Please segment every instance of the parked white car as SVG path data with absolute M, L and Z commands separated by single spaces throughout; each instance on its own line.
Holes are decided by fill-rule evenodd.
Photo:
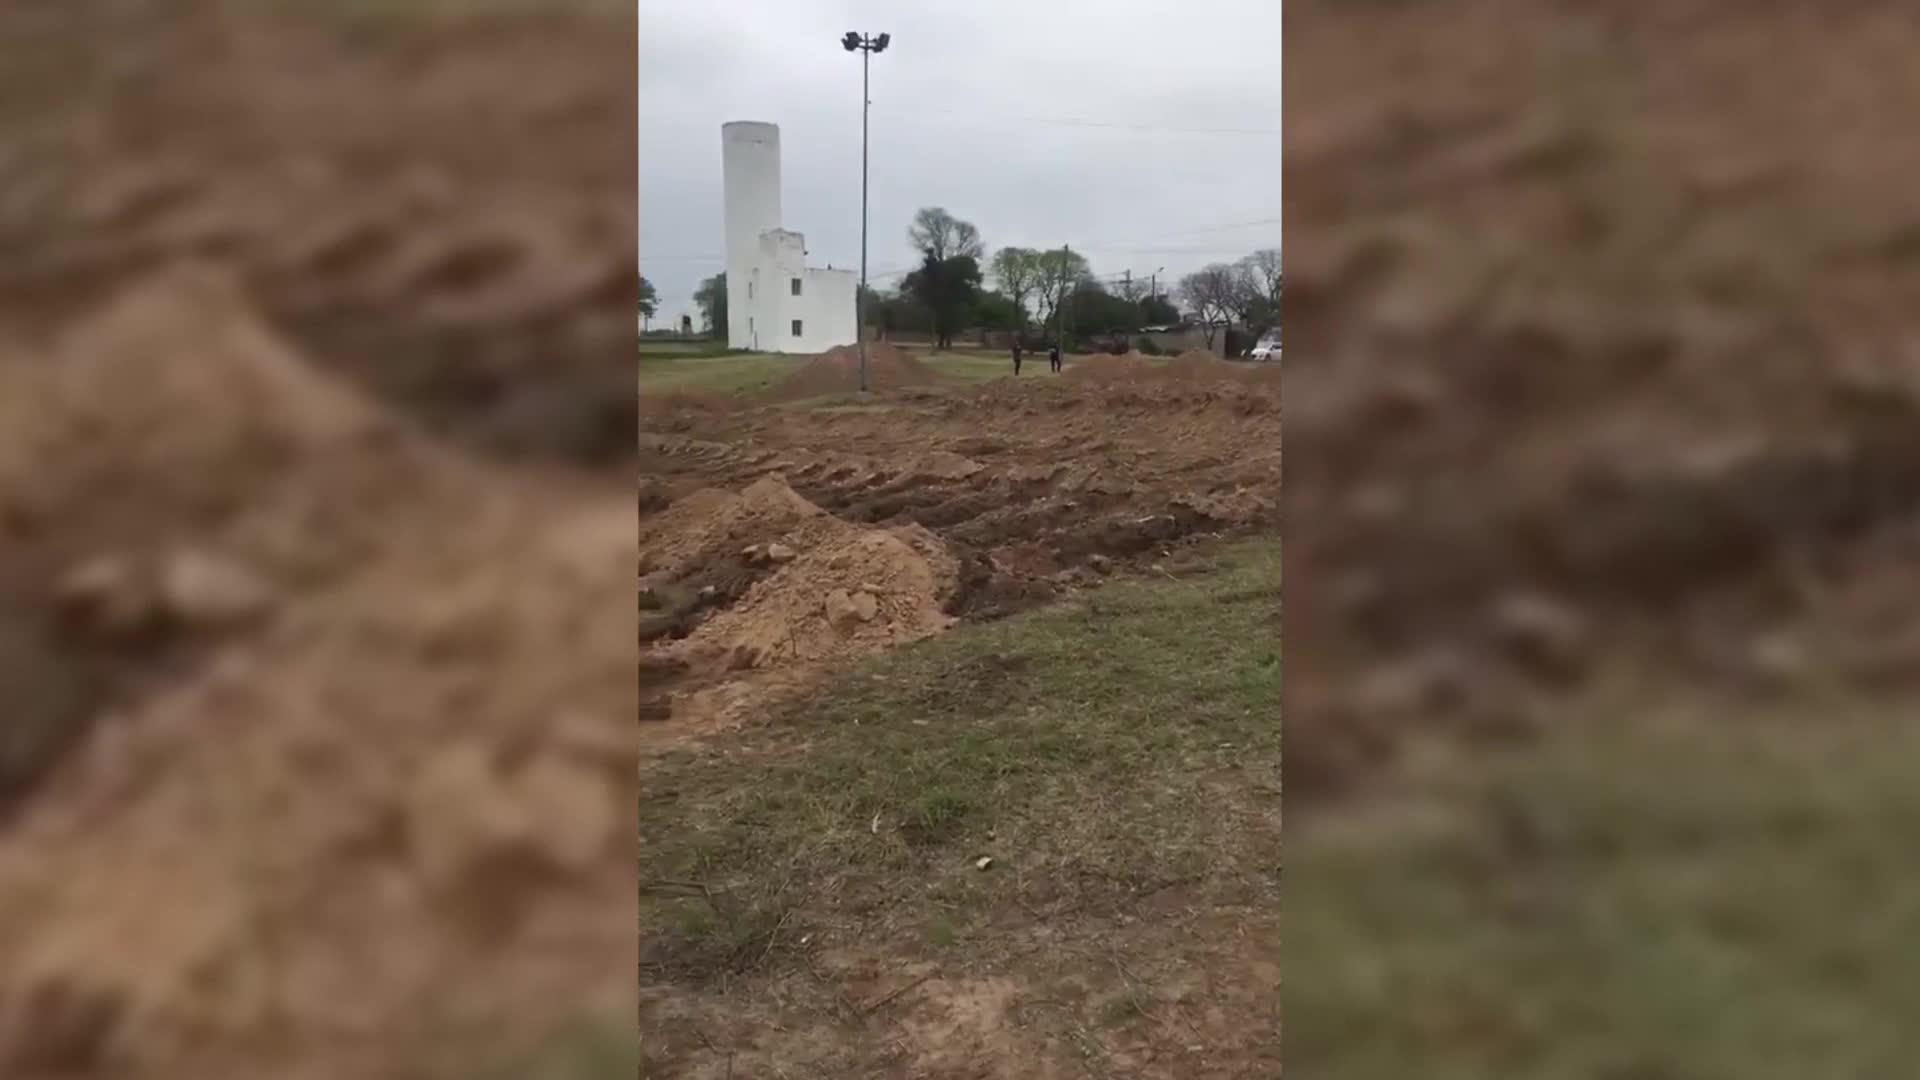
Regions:
M 1248 354 L 1249 359 L 1258 362 L 1279 362 L 1281 358 L 1281 337 L 1279 331 L 1273 331 L 1263 336 Z

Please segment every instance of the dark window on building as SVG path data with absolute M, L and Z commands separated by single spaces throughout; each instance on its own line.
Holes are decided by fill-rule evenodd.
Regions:
M 792 336 L 797 337 L 802 336 L 803 330 L 803 320 L 792 320 Z
M 796 296 L 802 295 L 802 279 L 796 277 L 791 280 L 791 295 Z

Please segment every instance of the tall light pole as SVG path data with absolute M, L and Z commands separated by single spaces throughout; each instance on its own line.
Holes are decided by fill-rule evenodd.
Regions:
M 847 52 L 861 52 L 863 67 L 861 274 L 856 300 L 857 339 L 860 353 L 859 388 L 862 394 L 869 392 L 870 388 L 864 304 L 867 291 L 867 256 L 869 217 L 868 208 L 868 138 L 870 103 L 870 58 L 873 53 L 884 51 L 890 43 L 890 34 L 883 32 L 873 37 L 849 30 L 840 41 Z

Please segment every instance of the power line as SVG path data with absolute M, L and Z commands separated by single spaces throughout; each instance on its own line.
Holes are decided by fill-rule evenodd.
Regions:
M 984 123 L 1014 122 L 1050 126 L 1142 132 L 1211 135 L 1282 136 L 1282 129 L 1226 126 L 1207 127 L 1149 124 L 1076 118 L 1017 115 L 987 117 L 951 109 L 921 107 L 915 111 L 980 120 Z
M 1274 224 L 1283 224 L 1284 218 L 1265 218 L 1242 222 L 1228 223 L 1192 230 L 1188 233 L 1176 234 L 1172 235 L 1186 235 L 1225 231 L 1237 228 L 1253 227 Z
M 1170 255 L 1178 254 L 1195 255 L 1219 254 L 1233 252 L 1245 252 L 1244 244 L 1228 247 L 1194 247 L 1172 248 L 1134 247 L 1111 247 L 1100 245 L 1083 245 L 1080 250 L 1113 254 L 1137 254 Z

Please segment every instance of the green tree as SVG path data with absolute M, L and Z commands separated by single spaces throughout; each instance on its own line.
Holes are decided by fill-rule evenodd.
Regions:
M 971 255 L 955 255 L 939 260 L 929 251 L 924 253 L 921 267 L 908 275 L 903 282 L 902 291 L 917 300 L 931 313 L 936 349 L 950 348 L 954 334 L 964 328 L 963 323 L 975 312 L 982 276 L 977 260 Z
M 658 296 L 656 288 L 644 275 L 639 275 L 639 313 L 644 322 L 650 320 L 657 314 Z
M 868 287 L 864 295 L 867 323 L 883 337 L 898 332 L 929 332 L 932 326 L 931 315 L 920 301 L 911 295 L 882 291 Z
M 696 304 L 700 307 L 708 336 L 723 338 L 727 335 L 728 319 L 728 300 L 725 274 L 721 273 L 704 280 L 695 293 Z
M 1114 336 L 1131 333 L 1138 329 L 1139 306 L 1111 293 L 1096 280 L 1086 279 L 1078 284 L 1072 295 L 1067 320 L 1078 334 L 1097 336 Z
M 1178 307 L 1164 295 L 1149 295 L 1139 300 L 1142 326 L 1170 326 L 1180 323 L 1180 313 Z
M 1041 273 L 1041 253 L 1032 249 L 1019 247 L 1008 247 L 997 250 L 990 263 L 991 273 L 1000 290 L 1015 306 L 1018 323 L 1013 329 L 1024 330 L 1030 301 L 1039 285 Z
M 909 240 L 923 255 L 921 266 L 902 280 L 901 293 L 914 299 L 930 314 L 937 349 L 950 347 L 954 336 L 975 313 L 975 302 L 983 279 L 979 260 L 984 250 L 978 229 L 973 224 L 957 218 L 941 207 L 926 207 L 917 212 L 908 230 Z
M 1088 277 L 1092 271 L 1086 257 L 1065 248 L 1040 253 L 1036 260 L 1037 272 L 1035 291 L 1041 306 L 1041 322 L 1049 328 L 1053 325 L 1061 304 L 1066 301 L 1075 285 Z
M 980 293 L 976 299 L 974 313 L 974 323 L 985 330 L 1017 331 L 1024 328 L 1025 313 L 1013 299 L 1003 292 L 989 291 Z

